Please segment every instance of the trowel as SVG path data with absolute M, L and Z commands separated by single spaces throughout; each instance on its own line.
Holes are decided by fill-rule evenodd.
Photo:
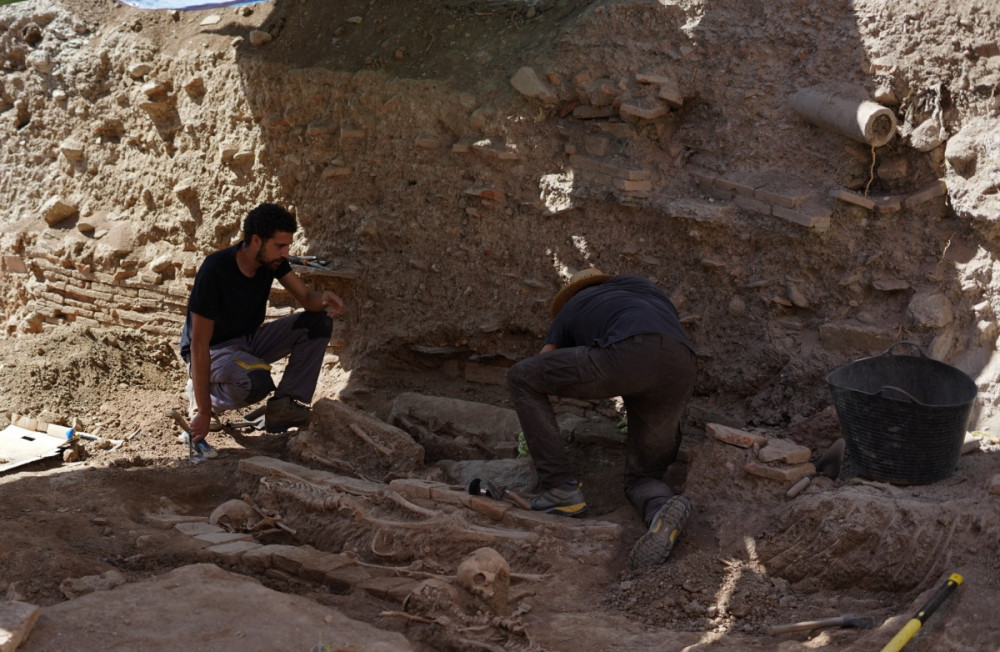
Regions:
M 476 478 L 471 481 L 468 490 L 471 495 L 483 495 L 499 501 L 505 499 L 522 508 L 531 511 L 531 506 L 528 501 L 518 494 L 494 483 L 489 480 L 484 480 Z
M 816 471 L 798 480 L 786 493 L 787 498 L 793 498 L 803 491 L 818 474 L 835 480 L 839 475 L 843 461 L 845 448 L 845 440 L 841 438 L 833 443 L 819 459 L 816 464 Z

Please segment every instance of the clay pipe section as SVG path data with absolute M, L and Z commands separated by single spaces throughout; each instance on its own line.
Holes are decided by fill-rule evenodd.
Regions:
M 815 86 L 800 90 L 789 96 L 788 100 L 793 109 L 807 121 L 858 141 L 877 147 L 887 144 L 894 136 L 897 126 L 895 114 L 889 109 L 868 99 L 852 89 L 840 89 Z

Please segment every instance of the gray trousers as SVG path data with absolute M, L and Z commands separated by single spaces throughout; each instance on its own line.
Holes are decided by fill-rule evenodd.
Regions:
M 240 408 L 259 402 L 274 390 L 274 397 L 288 396 L 302 403 L 310 404 L 316 387 L 323 360 L 332 332 L 332 320 L 323 312 L 300 312 L 263 324 L 252 335 L 228 340 L 211 347 L 210 389 L 213 414 Z M 270 373 L 271 363 L 289 356 L 284 374 L 276 388 Z
M 628 422 L 624 478 L 625 496 L 648 525 L 655 513 L 673 494 L 662 479 L 667 468 L 676 458 L 680 443 L 680 423 L 695 383 L 696 367 L 694 354 L 684 345 L 667 336 L 659 334 L 640 334 L 605 348 L 593 347 L 561 348 L 520 361 L 507 372 L 508 385 L 543 490 L 558 486 L 574 479 L 549 395 L 581 399 L 623 398 Z

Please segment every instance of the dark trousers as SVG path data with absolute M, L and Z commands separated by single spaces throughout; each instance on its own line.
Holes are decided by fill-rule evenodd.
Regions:
M 323 312 L 298 312 L 261 325 L 252 335 L 229 340 L 211 347 L 210 389 L 213 413 L 236 409 L 258 402 L 273 391 L 275 397 L 288 396 L 302 403 L 310 404 L 317 384 L 324 356 L 332 334 L 332 320 Z M 270 374 L 271 363 L 286 357 L 290 358 L 280 381 L 276 389 Z
M 667 468 L 676 458 L 680 443 L 680 423 L 687 403 L 693 391 L 696 372 L 695 356 L 686 346 L 667 336 L 659 334 L 641 334 L 605 347 L 574 347 L 558 349 L 520 361 L 509 370 L 507 378 L 513 401 L 543 490 L 558 486 L 574 479 L 549 395 L 581 399 L 602 399 L 620 396 L 624 399 L 628 425 L 624 478 L 625 495 L 648 525 L 656 510 L 673 494 L 662 479 Z

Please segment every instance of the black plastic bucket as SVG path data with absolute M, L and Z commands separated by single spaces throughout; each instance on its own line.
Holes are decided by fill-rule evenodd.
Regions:
M 897 484 L 925 484 L 941 480 L 953 474 L 959 459 L 973 402 L 977 392 L 976 384 L 969 376 L 956 368 L 926 356 L 915 342 L 903 341 L 895 344 L 880 355 L 858 360 L 841 367 L 826 377 L 845 441 L 845 463 L 867 478 Z M 920 355 L 894 355 L 893 350 L 903 343 L 916 348 Z

